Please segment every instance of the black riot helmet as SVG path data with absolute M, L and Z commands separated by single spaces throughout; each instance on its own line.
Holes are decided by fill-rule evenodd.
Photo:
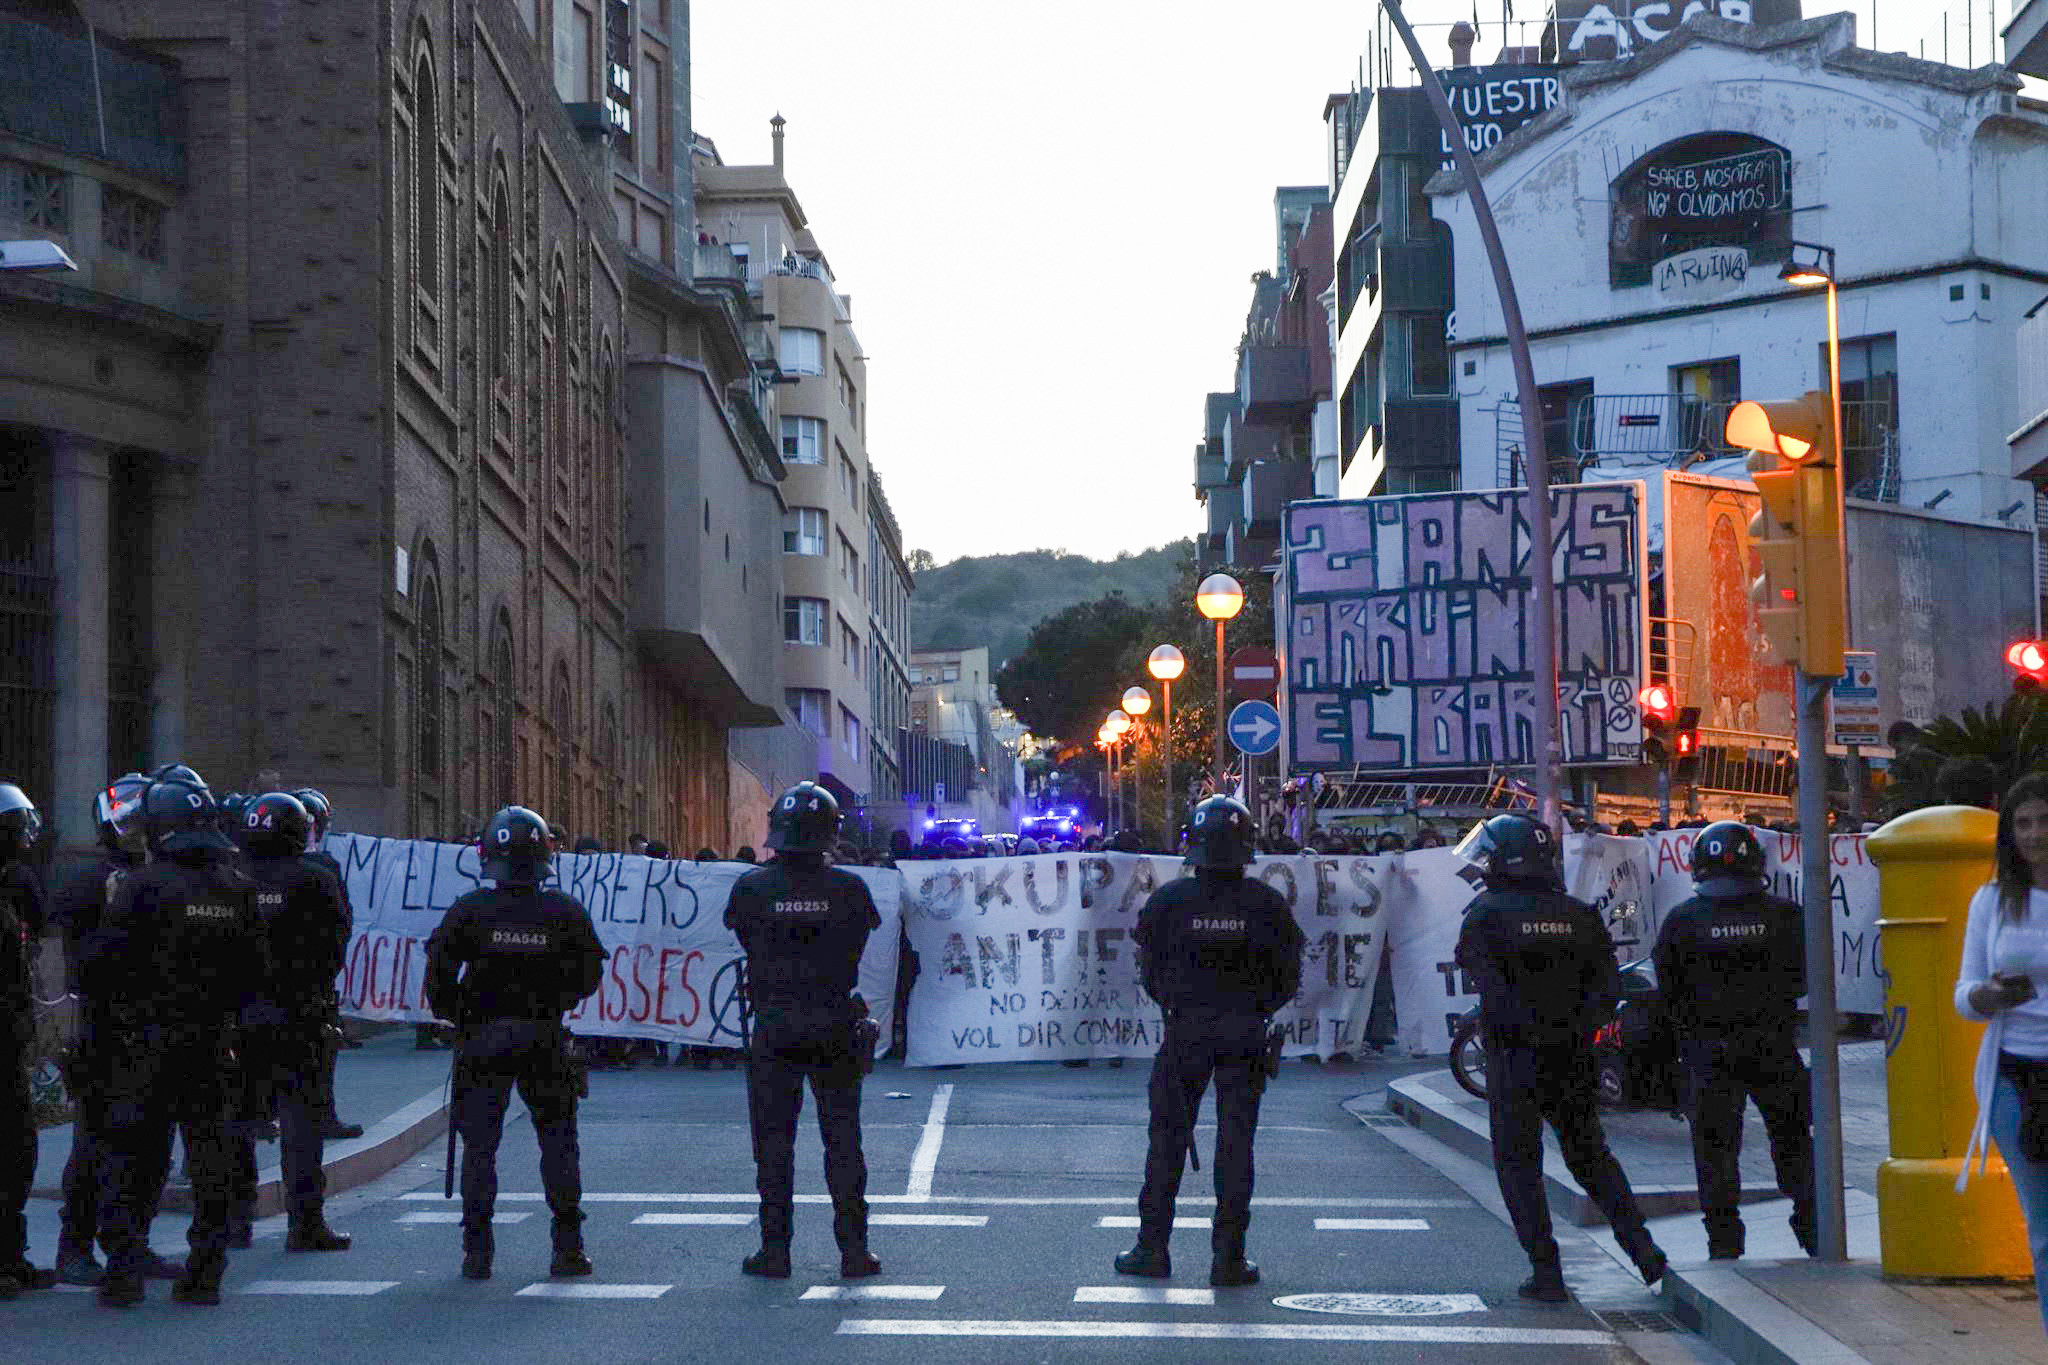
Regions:
M 93 805 L 93 817 L 100 843 L 110 851 L 120 851 L 124 838 L 141 832 L 140 818 L 143 795 L 151 780 L 136 771 L 112 779 L 106 788 L 95 794 Z
M 483 877 L 502 885 L 539 885 L 549 875 L 554 842 L 546 821 L 534 811 L 520 806 L 508 806 L 499 810 L 486 825 L 478 845 Z
M 1519 813 L 1495 815 L 1475 826 L 1457 846 L 1456 853 L 1491 885 L 1533 882 L 1555 887 L 1562 884 L 1558 843 L 1551 830 L 1531 816 Z
M 1255 828 L 1250 812 L 1244 803 L 1228 796 L 1219 795 L 1206 798 L 1196 806 L 1190 820 L 1187 855 L 1197 868 L 1205 870 L 1240 870 L 1253 862 L 1255 850 Z
M 284 792 L 271 792 L 255 798 L 244 798 L 241 825 L 243 847 L 254 857 L 286 857 L 299 855 L 306 850 L 312 827 L 311 815 L 296 797 Z
M 246 847 L 245 838 L 244 818 L 249 807 L 255 798 L 240 792 L 232 792 L 216 797 L 222 831 L 240 847 Z
M 290 793 L 303 805 L 311 818 L 314 841 L 324 839 L 330 827 L 332 816 L 331 804 L 321 791 L 308 787 Z
M 805 781 L 790 788 L 779 798 L 770 813 L 766 846 L 783 853 L 822 853 L 834 848 L 841 822 L 841 813 L 836 797 L 817 783 Z
M 175 762 L 163 765 L 150 771 L 147 776 L 152 781 L 176 781 L 185 782 L 198 787 L 207 787 L 205 780 L 192 768 L 182 763 Z
M 0 780 L 0 862 L 12 861 L 26 857 L 40 836 L 42 826 L 40 816 L 33 802 L 18 784 Z
M 169 856 L 185 854 L 227 854 L 235 851 L 235 846 L 220 829 L 220 810 L 209 788 L 180 775 L 153 779 L 142 797 L 142 823 L 151 853 Z
M 1756 835 L 1747 825 L 1734 821 L 1723 821 L 1709 825 L 1696 835 L 1691 854 L 1691 871 L 1696 884 L 1717 881 L 1745 882 L 1759 887 L 1764 883 L 1767 860 L 1765 849 Z

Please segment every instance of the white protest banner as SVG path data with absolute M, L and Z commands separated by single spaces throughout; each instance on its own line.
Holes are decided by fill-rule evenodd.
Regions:
M 1448 1053 L 1452 1023 L 1475 1003 L 1452 957 L 1466 909 L 1478 888 L 1459 874 L 1466 866 L 1451 848 L 1434 848 L 1384 856 L 1392 865 L 1386 880 L 1388 894 L 1386 900 L 1400 1049 L 1413 1056 Z
M 556 855 L 550 886 L 578 899 L 589 910 L 608 959 L 598 990 L 566 1017 L 577 1035 L 633 1037 L 676 1043 L 737 1046 L 741 1035 L 737 990 L 739 945 L 722 921 L 733 883 L 752 868 L 742 863 L 659 860 L 624 854 Z M 354 912 L 354 930 L 339 983 L 343 1013 L 365 1019 L 426 1022 L 425 985 L 426 944 L 450 903 L 483 884 L 474 845 L 330 835 L 325 848 L 340 862 Z M 850 867 L 868 885 L 884 924 L 871 935 L 860 965 L 858 986 L 881 1030 L 881 1047 L 891 1038 L 898 950 L 900 878 L 891 870 Z
M 1161 1040 L 1161 1012 L 1139 986 L 1135 945 L 1129 940 L 1140 910 L 1154 889 L 1183 873 L 1178 857 L 1104 853 L 903 864 L 905 926 L 921 964 L 909 1005 L 909 1062 L 913 1065 L 1151 1055 Z M 1252 872 L 1285 896 L 1306 939 L 1301 993 L 1276 1016 L 1288 1033 L 1287 1053 L 1326 1055 L 1359 1048 L 1379 961 L 1382 859 L 1301 857 L 1260 859 Z

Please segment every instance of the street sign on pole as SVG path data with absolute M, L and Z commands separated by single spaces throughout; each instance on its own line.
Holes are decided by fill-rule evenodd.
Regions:
M 1876 747 L 1884 743 L 1884 728 L 1879 702 L 1879 676 L 1874 651 L 1848 650 L 1844 652 L 1845 673 L 1833 682 L 1829 692 L 1830 743 L 1840 746 Z
M 1279 678 L 1279 663 L 1275 651 L 1268 647 L 1253 645 L 1240 648 L 1230 654 L 1227 665 L 1229 692 L 1233 697 L 1271 702 L 1277 694 Z
M 1278 745 L 1281 729 L 1279 714 L 1271 704 L 1261 700 L 1248 700 L 1240 703 L 1231 710 L 1227 726 L 1229 738 L 1239 751 L 1249 756 L 1259 756 L 1273 751 Z

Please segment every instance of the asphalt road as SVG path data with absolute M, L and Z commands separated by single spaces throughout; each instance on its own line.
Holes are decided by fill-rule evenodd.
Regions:
M 808 1112 L 798 1157 L 799 1199 L 794 1278 L 780 1283 L 741 1276 L 737 1262 L 756 1244 L 751 1161 L 740 1072 L 651 1069 L 597 1075 L 581 1120 L 592 1280 L 548 1282 L 548 1230 L 530 1124 L 516 1115 L 501 1152 L 497 1277 L 481 1285 L 460 1279 L 456 1203 L 441 1201 L 440 1145 L 330 1206 L 331 1221 L 357 1239 L 345 1255 L 286 1255 L 281 1218 L 263 1223 L 254 1250 L 234 1254 L 221 1308 L 175 1306 L 161 1283 L 139 1310 L 104 1310 L 83 1290 L 30 1295 L 0 1308 L 19 1359 L 441 1361 L 837 1360 L 910 1361 L 1222 1359 L 1593 1362 L 1714 1358 L 1688 1336 L 1617 1335 L 1610 1310 L 1655 1311 L 1656 1300 L 1588 1239 L 1561 1228 L 1578 1304 L 1526 1306 L 1513 1293 L 1527 1266 L 1471 1170 L 1452 1180 L 1412 1131 L 1372 1128 L 1339 1107 L 1406 1068 L 1291 1064 L 1267 1094 L 1258 1141 L 1259 1179 L 1249 1250 L 1265 1271 L 1259 1287 L 1210 1291 L 1207 1222 L 1176 1231 L 1172 1281 L 1131 1281 L 1112 1272 L 1111 1257 L 1130 1244 L 1145 1140 L 1144 1064 L 1084 1070 L 1025 1064 L 938 1071 L 881 1067 L 868 1083 L 864 1109 L 879 1279 L 841 1286 L 822 1187 L 821 1152 Z M 1206 1221 L 1213 1203 L 1208 1164 L 1183 1182 L 1182 1218 Z M 1341 1312 L 1310 1311 L 1292 1298 L 1336 1294 L 1388 1296 Z M 32 1210 L 33 1250 L 47 1264 L 54 1209 Z M 155 1230 L 159 1247 L 177 1246 L 184 1222 L 166 1217 Z M 1199 1141 L 1214 1145 L 1206 1102 Z

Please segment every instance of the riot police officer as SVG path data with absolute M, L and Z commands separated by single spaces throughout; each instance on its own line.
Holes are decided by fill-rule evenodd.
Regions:
M 0 1070 L 9 1115 L 0 1121 L 0 1298 L 9 1298 L 24 1289 L 45 1289 L 56 1283 L 53 1272 L 33 1266 L 28 1259 L 25 1209 L 38 1157 L 37 1133 L 28 1082 L 28 1062 L 36 1031 L 33 1017 L 35 954 L 45 919 L 39 883 L 27 860 L 41 832 L 41 819 L 32 801 L 18 785 L 0 780 Z
M 1244 876 L 1254 857 L 1255 827 L 1248 808 L 1232 798 L 1216 795 L 1201 802 L 1192 815 L 1188 854 L 1196 872 L 1163 885 L 1146 901 L 1134 933 L 1143 987 L 1162 1009 L 1166 1030 L 1151 1073 L 1149 1139 L 1137 1244 L 1113 1263 L 1118 1273 L 1163 1278 L 1170 1275 L 1169 1237 L 1183 1164 L 1193 1139 L 1193 1120 L 1212 1075 L 1216 1085 L 1215 1209 L 1210 1283 L 1221 1287 L 1255 1284 L 1260 1272 L 1244 1255 L 1254 1177 L 1253 1145 L 1260 1101 L 1270 1067 L 1269 1018 L 1299 990 L 1303 937 L 1284 898 L 1264 881 Z
M 222 832 L 212 793 L 193 774 L 154 778 L 143 794 L 141 815 L 151 861 L 122 879 L 86 950 L 82 981 L 100 1016 L 105 1063 L 101 1077 L 108 1143 L 104 1237 L 110 1260 L 98 1296 L 113 1307 L 142 1301 L 149 1221 L 167 1173 L 172 1125 L 183 1124 L 196 1208 L 188 1236 L 190 1255 L 172 1293 L 182 1303 L 218 1305 L 228 1245 L 229 1159 L 225 1122 L 236 1029 L 247 987 L 267 974 L 250 883 L 233 865 L 234 847 Z
M 761 1248 L 741 1263 L 746 1274 L 783 1278 L 791 1273 L 795 1133 L 807 1078 L 816 1101 L 843 1279 L 876 1275 L 881 1265 L 868 1249 L 867 1175 L 859 1120 L 864 1047 L 871 1047 L 866 1004 L 856 992 L 858 964 L 870 934 L 882 922 L 865 882 L 825 861 L 840 828 L 837 799 L 817 784 L 803 781 L 780 796 L 770 814 L 767 844 L 778 856 L 735 882 L 723 920 L 744 949 L 752 1029 L 747 1067 L 747 1088 L 760 1203 Z
M 100 1005 L 83 988 L 81 958 L 121 880 L 145 860 L 140 801 L 150 779 L 133 772 L 115 778 L 93 797 L 93 817 L 102 856 L 75 865 L 54 889 L 52 919 L 64 939 L 68 988 L 78 1009 L 78 1029 L 66 1070 L 66 1081 L 75 1102 L 72 1147 L 62 1177 L 63 1200 L 56 1272 L 63 1283 L 92 1286 L 101 1283 L 103 1269 L 92 1250 L 102 1231 L 102 1197 L 108 1136 L 102 1129 L 106 1111 L 99 1092 L 106 1045 Z M 152 1277 L 175 1278 L 180 1268 L 150 1251 L 144 1272 Z
M 341 1040 L 339 998 L 334 983 L 330 981 L 324 994 L 328 1003 L 326 1026 L 322 1031 L 322 1063 L 318 1096 L 322 1137 L 329 1140 L 347 1140 L 363 1137 L 363 1125 L 340 1120 L 336 1107 L 335 1077 Z M 307 811 L 313 823 L 307 846 L 307 855 L 330 870 L 341 890 L 343 911 L 353 923 L 352 907 L 348 901 L 345 878 L 338 860 L 324 849 L 324 840 L 332 824 L 332 809 L 328 798 L 317 789 L 303 788 L 291 793 Z
M 274 1101 L 278 1117 L 288 1225 L 287 1252 L 348 1250 L 351 1239 L 328 1228 L 324 1216 L 324 1177 L 319 1096 L 331 991 L 343 962 L 352 926 L 336 876 L 305 852 L 312 824 L 304 805 L 288 793 L 272 792 L 245 802 L 242 839 L 271 968 L 268 986 L 247 1011 L 249 1045 L 244 1051 L 261 1101 Z
M 1503 813 L 1476 826 L 1457 850 L 1482 878 L 1484 889 L 1467 911 L 1454 957 L 1477 986 L 1488 1071 L 1488 1100 L 1494 1162 L 1502 1197 L 1534 1273 L 1518 1290 L 1527 1299 L 1558 1303 L 1568 1298 L 1544 1188 L 1541 1128 L 1546 1119 L 1556 1133 L 1568 1170 L 1598 1205 L 1647 1285 L 1661 1279 L 1667 1262 L 1645 1225 L 1626 1177 L 1607 1145 L 1596 1108 L 1597 1078 L 1591 1037 L 1620 1001 L 1620 980 L 1611 940 L 1595 912 L 1563 891 L 1557 841 L 1549 829 L 1525 815 Z
M 1700 1202 L 1712 1259 L 1735 1259 L 1744 1253 L 1739 1164 L 1746 1100 L 1754 1099 L 1763 1116 L 1780 1192 L 1794 1202 L 1790 1222 L 1799 1243 L 1810 1255 L 1818 1254 L 1809 1078 L 1796 1046 L 1796 1002 L 1805 992 L 1803 927 L 1799 906 L 1767 893 L 1765 848 L 1748 826 L 1732 821 L 1709 825 L 1694 840 L 1691 862 L 1696 894 L 1666 917 L 1653 952 L 1658 981 L 1691 1081 L 1690 1119 Z
M 462 1192 L 463 1276 L 478 1280 L 491 1278 L 494 1245 L 491 1222 L 497 1191 L 496 1157 L 510 1091 L 516 1087 L 531 1116 L 539 1140 L 541 1176 L 552 1220 L 552 1277 L 582 1276 L 593 1272 L 583 1244 L 577 1110 L 579 1073 L 570 1055 L 562 1015 L 598 988 L 606 956 L 585 906 L 559 891 L 543 890 L 554 850 L 546 821 L 529 809 L 512 805 L 495 813 L 483 832 L 480 849 L 483 877 L 495 886 L 471 892 L 453 903 L 428 943 L 427 1000 L 437 1018 L 455 1023 L 458 1033 L 452 1120 L 463 1141 Z

